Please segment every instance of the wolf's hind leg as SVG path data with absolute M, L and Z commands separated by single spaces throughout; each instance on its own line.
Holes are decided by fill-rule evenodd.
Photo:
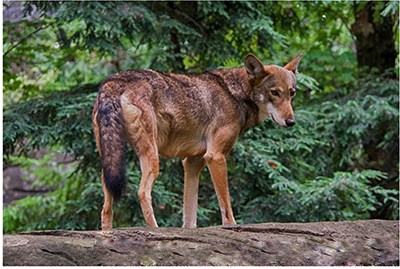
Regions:
M 102 183 L 104 195 L 104 200 L 103 209 L 101 213 L 101 224 L 102 230 L 112 229 L 113 217 L 114 212 L 113 211 L 113 199 L 111 194 L 106 187 L 104 179 L 104 175 L 102 171 Z M 95 104 L 92 121 L 96 142 L 97 148 L 101 157 L 100 137 L 100 133 L 99 126 L 97 120 L 97 104 Z
M 155 116 L 150 104 L 143 101 L 140 103 L 140 107 L 137 106 L 130 101 L 129 97 L 122 95 L 121 100 L 124 115 L 126 132 L 126 138 L 129 144 L 134 150 L 138 157 L 139 157 L 142 175 L 138 195 L 143 213 L 146 223 L 149 227 L 157 227 L 157 223 L 154 214 L 151 197 L 151 191 L 159 173 L 159 162 L 157 142 L 157 130 Z
M 103 209 L 101 213 L 101 222 L 102 230 L 105 230 L 112 229 L 113 221 L 113 213 L 114 215 L 113 208 L 113 198 L 112 196 L 107 189 L 104 181 L 104 177 L 102 174 L 102 183 L 104 194 L 104 200 Z
M 140 156 L 140 162 L 142 174 L 138 195 L 143 213 L 147 226 L 152 227 L 158 227 L 154 214 L 152 205 L 152 201 L 151 192 L 155 182 L 159 173 L 159 162 L 158 155 L 153 153 L 148 152 Z
M 183 164 L 185 173 L 184 182 L 184 193 L 183 224 L 183 228 L 196 228 L 197 215 L 198 195 L 199 178 L 200 174 L 206 163 L 203 156 L 196 156 L 192 157 L 188 157 L 183 160 Z

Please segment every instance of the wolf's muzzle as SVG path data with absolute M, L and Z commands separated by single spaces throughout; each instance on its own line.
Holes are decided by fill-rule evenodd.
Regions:
M 286 125 L 287 127 L 291 127 L 295 125 L 295 120 L 291 118 L 289 118 L 285 120 Z

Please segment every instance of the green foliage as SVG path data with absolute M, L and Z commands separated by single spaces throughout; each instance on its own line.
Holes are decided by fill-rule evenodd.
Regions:
M 380 186 L 374 187 L 370 187 L 371 179 L 375 179 L 379 180 L 386 177 L 380 172 L 371 170 L 365 170 L 361 172 L 335 172 L 333 178 L 323 177 L 318 177 L 314 180 L 309 178 L 304 183 L 286 179 L 279 180 L 271 186 L 275 190 L 275 194 L 269 198 L 260 196 L 252 200 L 244 206 L 245 218 L 245 222 L 250 223 L 259 221 L 259 219 L 272 221 L 291 222 L 335 221 L 365 219 L 370 218 L 369 211 L 375 211 L 375 205 L 380 205 L 376 198 L 376 194 L 386 190 Z M 387 199 L 393 199 L 398 203 L 397 199 L 392 197 L 386 192 Z M 390 194 L 397 195 L 399 192 L 392 190 Z M 273 212 L 274 217 L 268 216 Z M 263 205 L 268 205 L 267 210 Z
M 284 3 L 279 12 L 283 17 L 279 26 L 289 39 L 290 46 L 297 52 L 301 52 L 305 49 L 307 57 L 302 58 L 300 66 L 301 74 L 311 76 L 318 82 L 319 86 L 318 90 L 309 86 L 305 88 L 312 99 L 318 99 L 340 87 L 344 87 L 357 78 L 356 73 L 357 62 L 355 53 L 351 48 L 354 38 L 351 33 L 350 26 L 354 19 L 352 3 L 347 1 L 335 2 L 334 4 L 328 1 L 318 2 L 313 1 L 301 2 L 291 2 Z M 307 44 L 306 49 L 304 44 Z
M 72 179 L 73 172 L 74 168 L 63 169 L 62 165 L 59 165 L 53 160 L 54 154 L 47 154 L 40 160 L 31 159 L 27 157 L 10 157 L 9 161 L 11 161 L 15 164 L 20 165 L 22 170 L 29 171 L 28 177 L 33 176 L 38 179 L 31 186 L 37 185 L 56 188 L 49 195 L 41 196 L 29 196 L 23 199 L 16 201 L 13 206 L 7 207 L 3 212 L 3 224 L 4 232 L 9 233 L 13 233 L 27 230 L 51 228 L 56 229 L 62 227 L 69 229 L 76 228 L 72 227 L 73 219 L 64 226 L 60 220 L 64 213 L 72 211 L 69 201 L 69 196 L 71 191 L 76 192 L 83 191 L 82 186 L 79 185 L 80 182 Z
M 271 27 L 273 22 L 270 18 L 272 4 L 268 3 L 248 2 L 209 2 L 205 1 L 191 2 L 131 2 L 127 1 L 109 2 L 72 2 L 68 1 L 54 2 L 41 2 L 29 1 L 25 4 L 28 13 L 32 4 L 43 10 L 54 12 L 55 26 L 57 32 L 57 41 L 61 44 L 61 48 L 72 53 L 70 48 L 74 48 L 84 51 L 95 51 L 104 56 L 111 55 L 115 58 L 120 59 L 127 57 L 131 65 L 136 56 L 129 52 L 143 53 L 148 57 L 147 66 L 135 61 L 135 67 L 145 67 L 163 71 L 184 71 L 183 58 L 195 60 L 195 66 L 190 67 L 194 71 L 204 71 L 204 65 L 213 70 L 226 61 L 231 59 L 240 60 L 247 52 L 247 47 L 253 47 L 252 51 L 259 48 L 251 44 L 255 42 L 262 42 L 264 51 L 272 50 L 272 43 L 282 44 L 284 37 Z M 47 16 L 43 11 L 42 16 Z
M 380 160 L 386 162 L 386 169 L 392 176 L 398 173 L 398 158 L 392 156 L 398 156 L 399 104 L 398 93 L 399 95 L 399 85 L 397 81 L 383 78 L 385 76 L 376 76 L 372 75 L 358 81 L 359 82 L 354 85 L 360 89 L 340 98 L 338 103 L 330 102 L 325 102 L 322 111 L 323 114 L 336 113 L 336 118 L 325 119 L 326 129 L 326 134 L 330 134 L 329 140 L 336 148 L 334 152 L 341 152 L 341 158 L 335 159 L 341 168 L 351 169 L 373 167 L 377 161 L 377 156 L 378 152 L 387 156 Z M 339 90 L 336 94 L 340 94 Z
M 42 229 L 70 229 L 79 230 L 100 229 L 100 215 L 103 199 L 100 162 L 92 130 L 91 115 L 100 82 L 110 73 L 133 68 L 150 68 L 162 71 L 194 73 L 210 69 L 242 66 L 244 57 L 248 52 L 255 53 L 266 64 L 284 64 L 302 52 L 303 56 L 299 67 L 297 96 L 294 102 L 296 125 L 289 129 L 281 128 L 268 119 L 242 136 L 228 157 L 228 173 L 233 210 L 238 223 L 341 220 L 369 219 L 375 216 L 398 220 L 399 106 L 399 80 L 389 78 L 394 73 L 362 75 L 357 69 L 356 56 L 351 46 L 353 38 L 349 30 L 354 19 L 353 2 L 235 2 L 213 1 L 183 2 L 35 2 L 29 1 L 24 4 L 27 14 L 32 14 L 34 4 L 40 13 L 38 18 L 27 17 L 17 22 L 5 22 L 3 40 L 4 61 L 3 162 L 21 166 L 37 179 L 36 184 L 55 189 L 45 195 L 29 197 L 15 201 L 3 211 L 3 225 L 5 233 Z M 182 226 L 183 170 L 180 159 L 161 159 L 159 176 L 152 193 L 155 215 L 160 226 Z M 139 161 L 130 147 L 127 151 L 128 184 L 124 195 L 115 208 L 114 226 L 145 226 L 137 194 L 140 178 Z M 207 167 L 200 176 L 198 226 L 220 225 L 221 221 L 218 203 Z M 26 157 L 31 150 L 46 148 L 60 151 L 76 160 L 74 165 L 57 165 L 51 154 L 37 161 Z M 385 16 L 396 16 L 393 1 L 379 7 Z
M 77 87 L 67 92 L 56 92 L 45 97 L 41 97 L 33 98 L 25 102 L 4 107 L 3 126 L 4 137 L 3 137 L 4 153 L 8 155 L 17 149 L 21 154 L 26 153 L 31 150 L 46 147 L 60 146 L 67 154 L 72 154 L 76 157 L 85 155 L 88 152 L 92 153 L 95 147 L 90 119 L 96 94 L 92 92 L 99 85 L 86 85 L 83 87 Z M 28 144 L 23 140 L 28 137 L 30 138 Z

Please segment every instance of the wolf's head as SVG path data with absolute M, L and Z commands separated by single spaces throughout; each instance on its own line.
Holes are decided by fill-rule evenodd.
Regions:
M 259 121 L 260 123 L 268 116 L 275 122 L 282 127 L 290 127 L 295 125 L 295 120 L 292 107 L 292 102 L 296 94 L 296 77 L 297 67 L 302 55 L 302 53 L 293 60 L 283 67 L 272 65 L 264 66 L 260 60 L 252 54 L 248 54 L 245 59 L 245 66 L 252 89 L 251 98 L 257 105 L 259 109 Z

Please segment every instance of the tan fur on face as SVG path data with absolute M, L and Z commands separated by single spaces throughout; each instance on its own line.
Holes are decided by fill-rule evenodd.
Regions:
M 291 96 L 291 92 L 295 93 L 296 79 L 294 73 L 282 67 L 271 65 L 273 66 L 265 66 L 264 69 L 265 76 L 253 81 L 254 87 L 253 94 L 253 98 L 259 109 L 259 113 L 258 122 L 261 123 L 266 117 L 270 117 L 275 122 L 282 127 L 287 127 L 286 122 L 287 119 L 294 119 L 294 116 L 292 106 L 292 102 L 295 96 Z M 274 96 L 271 92 L 277 92 L 279 96 Z

